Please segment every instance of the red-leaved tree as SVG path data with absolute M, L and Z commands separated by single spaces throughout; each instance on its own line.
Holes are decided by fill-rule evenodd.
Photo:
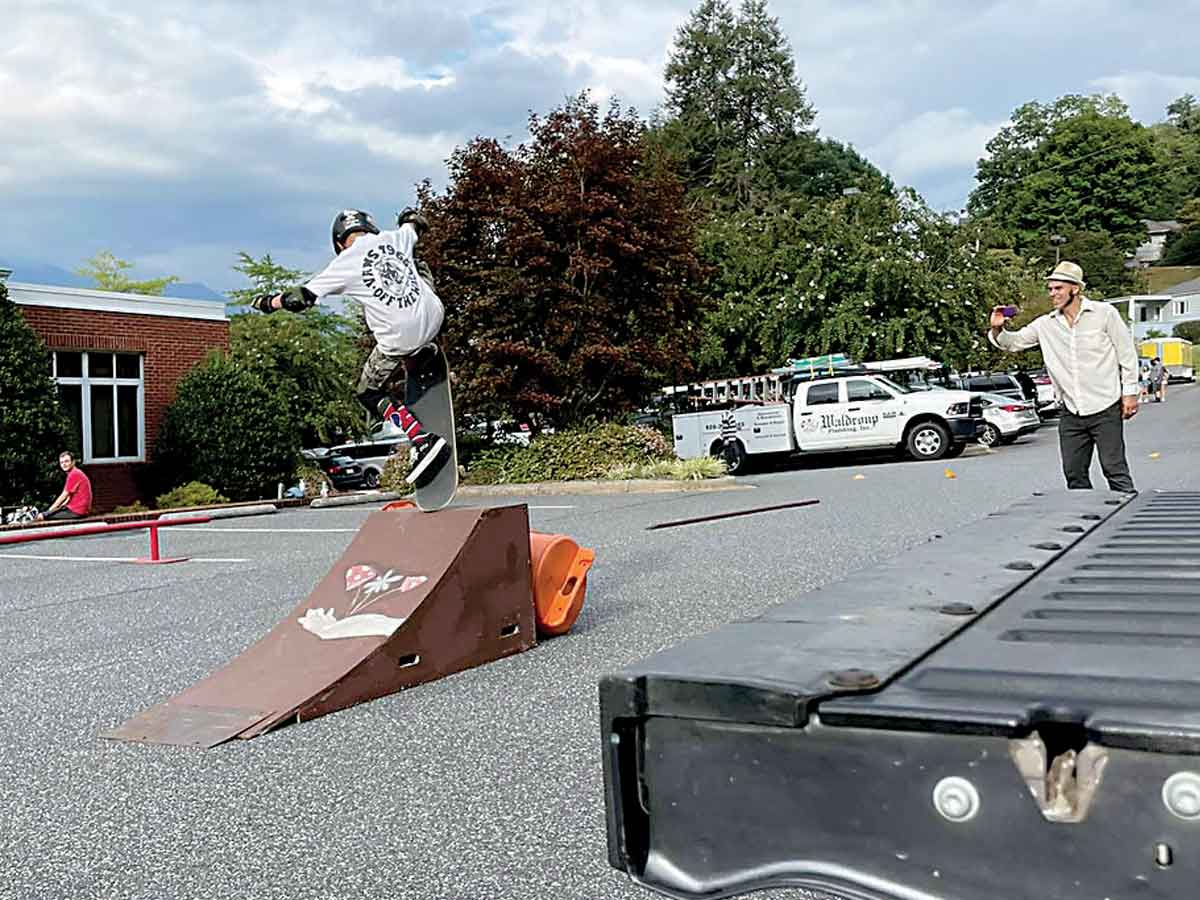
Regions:
M 511 150 L 490 139 L 478 138 L 456 151 L 449 162 L 449 185 L 443 194 L 423 186 L 420 205 L 432 224 L 419 250 L 432 267 L 447 312 L 442 339 L 456 377 L 456 407 L 467 416 L 563 426 L 594 417 L 609 417 L 637 407 L 659 385 L 679 382 L 689 374 L 689 352 L 698 338 L 700 265 L 695 250 L 693 213 L 685 205 L 684 190 L 668 163 L 646 144 L 644 123 L 614 102 L 604 115 L 585 93 L 544 117 L 531 116 L 529 142 Z

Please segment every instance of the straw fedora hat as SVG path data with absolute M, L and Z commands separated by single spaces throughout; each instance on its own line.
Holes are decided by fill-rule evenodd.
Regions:
M 1056 281 L 1072 283 L 1082 287 L 1086 285 L 1083 278 L 1083 270 L 1078 264 L 1067 261 L 1061 261 L 1050 274 L 1046 276 L 1046 281 Z

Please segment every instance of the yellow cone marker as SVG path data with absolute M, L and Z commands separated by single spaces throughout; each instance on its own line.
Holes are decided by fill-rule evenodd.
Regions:
M 1151 459 L 1156 459 L 1160 458 L 1161 454 L 1158 452 L 1154 452 L 1150 454 L 1149 455 Z
M 954 471 L 948 468 L 947 467 L 944 471 L 945 478 L 950 479 L 956 479 L 956 475 Z
M 865 475 L 861 474 L 857 474 L 853 476 L 853 480 L 865 480 Z

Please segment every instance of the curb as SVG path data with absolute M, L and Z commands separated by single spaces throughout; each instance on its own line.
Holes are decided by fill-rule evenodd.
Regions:
M 459 489 L 456 496 L 513 496 L 536 495 L 606 495 L 632 493 L 694 492 L 750 489 L 755 487 L 730 475 L 719 478 L 690 481 L 638 479 L 611 481 L 578 481 L 488 485 L 467 485 Z
M 611 481 L 572 481 L 487 485 L 462 485 L 456 493 L 456 497 L 577 495 L 608 495 L 634 493 L 694 492 L 751 489 L 755 486 L 730 476 L 720 478 L 689 481 L 638 479 Z M 412 497 L 387 491 L 375 491 L 314 499 L 308 506 L 315 509 L 364 505 Z
M 158 516 L 159 521 L 164 521 L 183 518 L 189 518 L 199 515 L 205 515 L 212 520 L 269 514 L 277 513 L 277 508 L 272 504 L 258 504 L 249 506 L 229 507 L 218 507 L 205 510 L 198 510 L 189 512 L 179 511 L 173 511 L 165 512 Z
M 400 499 L 402 495 L 387 491 L 372 491 L 345 495 L 333 495 L 326 497 L 316 497 L 309 503 L 309 507 L 315 509 L 363 505 Z

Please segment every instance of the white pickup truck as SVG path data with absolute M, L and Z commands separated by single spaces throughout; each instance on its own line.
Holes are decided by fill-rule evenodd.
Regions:
M 751 461 L 800 453 L 862 450 L 895 447 L 920 460 L 935 460 L 960 454 L 968 442 L 974 442 L 983 421 L 981 400 L 966 391 L 912 391 L 881 375 L 866 372 L 796 381 L 790 401 L 745 405 L 732 409 L 679 414 L 672 417 L 676 455 L 683 459 L 711 455 L 724 456 L 734 474 L 745 471 Z M 731 415 L 734 421 L 726 423 L 723 435 L 722 421 Z

